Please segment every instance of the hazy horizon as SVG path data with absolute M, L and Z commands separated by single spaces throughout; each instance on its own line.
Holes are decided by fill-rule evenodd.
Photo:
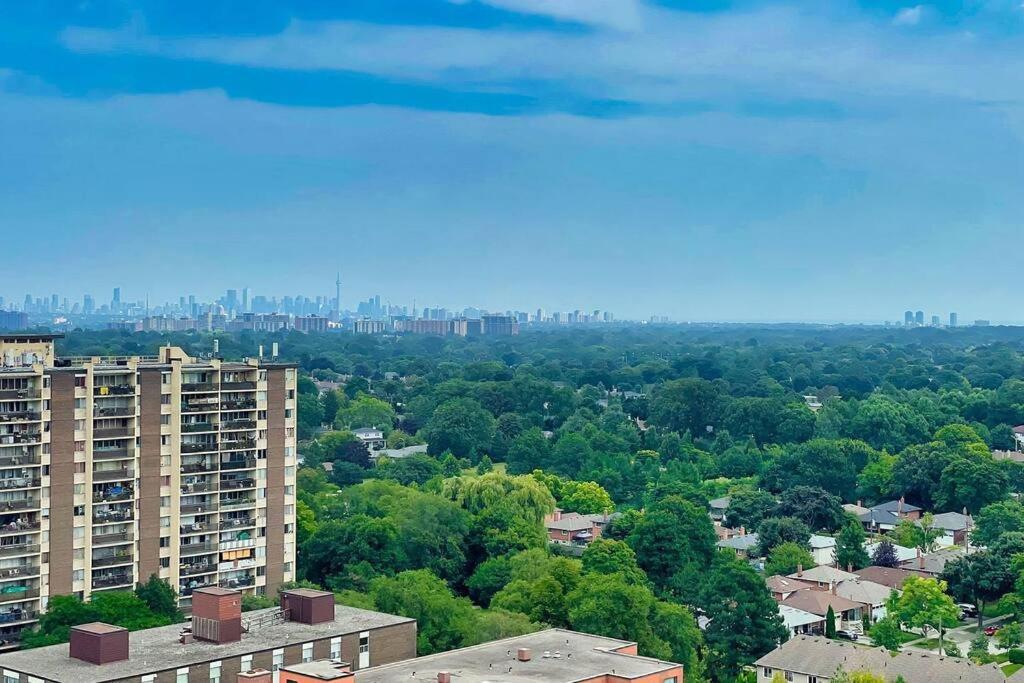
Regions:
M 91 294 L 101 303 L 120 285 L 127 299 L 161 303 L 192 292 L 206 298 L 249 286 L 256 295 L 333 295 L 335 271 L 342 271 L 344 307 L 377 293 L 393 304 L 503 309 L 610 310 L 622 319 L 664 315 L 677 320 L 836 322 L 899 320 L 906 308 L 961 320 L 1021 321 L 1012 260 L 1024 209 L 1024 117 L 1019 102 L 1024 70 L 1024 6 L 1009 0 L 915 4 L 877 0 L 762 2 L 754 0 L 364 0 L 349 2 L 208 3 L 202 15 L 142 0 L 60 7 L 13 5 L 0 18 L 0 137 L 7 161 L 0 170 L 0 234 L 10 255 L 0 292 L 6 297 Z

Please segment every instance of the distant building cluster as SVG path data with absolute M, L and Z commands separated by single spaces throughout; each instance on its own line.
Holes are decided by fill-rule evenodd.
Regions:
M 907 328 L 913 328 L 928 327 L 939 328 L 944 327 L 955 328 L 959 326 L 958 316 L 958 312 L 950 312 L 944 325 L 941 315 L 931 315 L 926 325 L 925 311 L 919 310 L 905 310 L 903 318 L 902 327 Z M 975 325 L 982 323 L 988 324 L 987 321 L 975 321 Z M 893 323 L 886 321 L 886 326 L 891 326 Z M 895 325 L 900 326 L 898 321 Z
M 263 314 L 247 313 L 231 319 L 226 313 L 209 311 L 198 318 L 191 317 L 149 316 L 136 320 L 111 322 L 107 324 L 107 328 L 131 332 L 141 332 L 220 331 L 235 332 L 239 331 L 274 332 L 284 330 L 293 330 L 301 332 L 320 332 L 327 331 L 331 324 L 328 318 L 316 315 L 300 316 L 281 313 Z

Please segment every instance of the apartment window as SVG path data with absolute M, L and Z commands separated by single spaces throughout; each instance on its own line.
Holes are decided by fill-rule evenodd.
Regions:
M 74 582 L 80 581 L 84 581 L 84 570 L 80 569 L 73 571 L 72 577 Z
M 209 664 L 209 679 L 210 683 L 219 683 L 221 679 L 221 661 L 216 661 Z
M 85 493 L 85 483 L 78 483 L 74 485 L 74 495 L 81 495 Z
M 169 507 L 170 505 L 170 496 L 161 496 L 160 499 L 160 506 L 163 507 Z
M 76 409 L 84 409 L 86 406 L 86 400 L 83 398 L 76 398 L 74 404 Z
M 171 403 L 171 395 L 169 394 L 161 394 L 161 404 L 164 405 L 170 405 Z
M 288 389 L 287 394 L 287 398 L 290 399 L 294 399 L 295 397 L 295 390 L 293 389 Z
M 170 417 L 172 417 L 168 414 L 163 414 L 160 416 L 161 420 L 161 425 L 170 425 Z
M 792 671 L 786 671 L 785 674 L 785 680 L 789 682 L 791 682 L 794 680 Z
M 287 419 L 292 417 L 293 415 L 293 410 L 290 408 L 286 408 L 284 417 Z
M 75 526 L 73 529 L 73 540 L 80 540 L 84 538 L 84 527 L 79 526 Z
M 160 528 L 169 528 L 171 524 L 170 523 L 170 516 L 162 516 L 160 519 Z
M 73 559 L 78 560 L 83 560 L 84 558 L 85 548 L 74 548 L 73 551 Z
M 188 678 L 189 668 L 187 667 L 177 669 L 176 676 L 176 683 L 188 683 Z
M 277 671 L 283 666 L 284 662 L 284 649 L 275 649 L 272 654 L 272 670 Z
M 162 373 L 161 378 L 161 383 L 164 384 L 170 384 L 171 382 L 171 374 L 169 373 Z
M 267 401 L 267 392 L 265 391 L 258 391 L 257 394 L 257 400 L 263 402 Z
M 171 455 L 161 455 L 161 467 L 169 467 L 171 464 Z
M 74 386 L 84 388 L 86 385 L 86 376 L 78 376 L 76 375 L 74 379 Z
M 141 677 L 141 683 L 155 683 L 156 679 L 156 674 L 146 675 Z
M 313 643 L 302 643 L 302 662 L 304 663 L 311 662 L 313 658 Z
M 665 679 L 663 683 L 678 683 L 676 677 L 670 677 Z
M 251 671 L 253 667 L 253 655 L 242 655 L 240 662 L 240 671 L 244 672 Z
M 768 667 L 764 667 L 762 672 L 764 677 L 769 679 L 772 678 L 773 674 L 773 670 L 772 669 Z
M 171 441 L 170 440 L 170 435 L 161 435 L 161 445 L 164 446 L 170 445 Z
M 330 659 L 341 659 L 341 637 L 333 637 L 330 642 Z
M 818 678 L 815 676 L 808 676 L 808 683 L 818 683 Z
M 159 547 L 163 548 L 170 547 L 170 538 L 166 536 L 161 536 L 159 539 Z
M 83 462 L 75 462 L 74 465 L 74 472 L 78 474 L 85 473 L 86 469 L 86 464 Z
M 159 563 L 161 568 L 165 569 L 169 569 L 170 564 L 170 560 L 169 556 L 164 558 L 160 558 L 160 559 Z
M 283 563 L 283 571 L 286 572 L 290 572 L 292 571 L 292 567 L 290 562 L 287 562 Z
M 20 674 L 14 671 L 4 670 L 3 673 L 3 683 L 19 683 L 20 679 Z
M 170 486 L 171 484 L 171 477 L 168 475 L 163 475 L 165 476 L 161 476 L 160 483 L 161 481 L 161 486 Z
M 85 506 L 83 505 L 73 507 L 73 516 L 85 516 Z
M 75 441 L 74 445 L 74 449 L 76 453 L 81 453 L 85 451 L 85 441 Z
M 80 431 L 85 429 L 85 421 L 83 420 L 75 420 L 74 427 L 75 431 Z

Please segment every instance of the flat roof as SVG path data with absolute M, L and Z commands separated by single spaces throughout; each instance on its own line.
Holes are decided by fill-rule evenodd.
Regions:
M 412 680 L 435 680 L 438 672 L 447 671 L 460 683 L 522 683 L 526 682 L 567 683 L 590 679 L 614 672 L 614 676 L 630 679 L 648 676 L 672 669 L 681 665 L 656 659 L 619 653 L 613 650 L 634 646 L 632 642 L 558 629 L 550 629 L 529 634 L 372 668 L 359 670 L 356 675 L 358 683 L 407 683 Z M 526 662 L 517 661 L 518 648 L 531 649 L 531 660 Z
M 61 333 L 38 333 L 25 331 L 27 332 L 4 332 L 0 333 L 0 341 L 12 341 L 29 339 L 47 341 L 64 338 L 65 335 Z
M 365 631 L 415 621 L 409 618 L 339 605 L 335 605 L 335 618 L 333 622 L 311 625 L 291 621 L 261 627 L 243 635 L 241 640 L 233 643 L 217 644 L 196 640 L 185 645 L 179 642 L 180 633 L 190 622 L 132 632 L 129 636 L 129 659 L 102 665 L 97 665 L 70 657 L 68 643 L 0 655 L 0 667 L 56 682 L 95 683 L 137 677 L 150 673 L 194 665 L 356 632 Z M 277 607 L 244 613 L 243 621 L 274 612 Z
M 337 679 L 350 674 L 350 665 L 345 662 L 326 660 L 317 660 L 315 661 L 295 664 L 281 667 L 281 670 L 329 681 Z

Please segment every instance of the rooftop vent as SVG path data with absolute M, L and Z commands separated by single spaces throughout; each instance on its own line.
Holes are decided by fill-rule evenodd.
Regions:
M 207 587 L 194 590 L 192 598 L 192 633 L 196 639 L 217 643 L 235 642 L 241 639 L 242 628 L 241 623 L 241 594 L 237 591 L 229 590 L 216 587 Z
M 516 656 L 516 659 L 521 662 L 529 662 L 532 658 L 532 651 L 528 648 L 518 648 Z
M 440 671 L 437 675 L 437 683 L 451 683 L 451 676 L 450 672 L 446 671 Z
M 238 673 L 237 678 L 238 682 L 253 683 L 272 683 L 273 679 L 273 675 L 272 672 L 262 669 L 254 669 L 254 670 Z
M 126 629 L 99 622 L 96 622 L 72 627 L 70 631 L 70 656 L 77 659 L 99 665 L 125 660 L 129 659 L 129 634 Z

